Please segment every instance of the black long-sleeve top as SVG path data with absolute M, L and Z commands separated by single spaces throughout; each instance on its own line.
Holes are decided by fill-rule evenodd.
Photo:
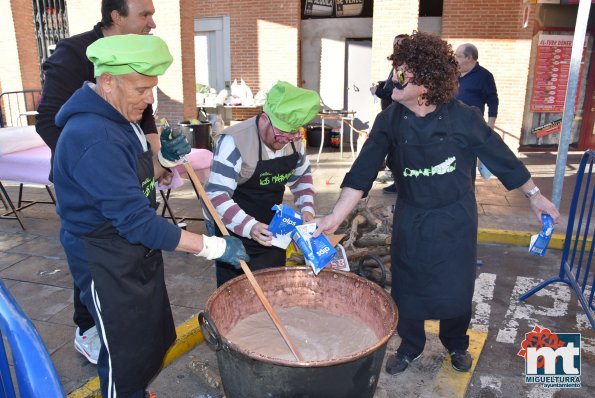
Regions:
M 401 104 L 395 103 L 377 116 L 369 137 L 365 143 L 360 154 L 345 177 L 341 186 L 363 191 L 365 196 L 371 188 L 378 172 L 380 164 L 391 149 L 395 165 L 399 165 L 398 136 L 412 144 L 426 145 L 431 143 L 436 133 L 448 128 L 452 137 L 458 146 L 470 157 L 477 157 L 496 175 L 506 188 L 510 190 L 518 188 L 529 180 L 531 175 L 524 165 L 503 141 L 486 123 L 477 108 L 468 106 L 457 100 L 440 106 L 433 112 L 423 117 L 417 117 Z M 451 187 L 452 191 L 460 188 L 461 192 L 453 192 L 449 197 L 462 197 L 474 184 L 475 168 L 457 170 L 461 183 L 458 187 Z M 415 192 L 399 192 L 404 197 L 415 198 Z M 396 166 L 395 171 L 402 174 L 401 168 Z M 443 117 L 446 110 L 449 117 Z M 428 185 L 433 183 L 428 179 Z M 397 175 L 397 180 L 402 177 Z M 399 127 L 402 131 L 398 132 Z
M 45 77 L 41 99 L 38 108 L 38 113 L 36 125 L 36 131 L 52 151 L 52 158 L 61 132 L 60 128 L 56 126 L 54 118 L 62 106 L 71 96 L 74 92 L 82 86 L 85 81 L 95 82 L 93 63 L 86 56 L 86 48 L 95 41 L 103 37 L 102 24 L 98 23 L 89 31 L 59 41 L 53 54 L 44 62 L 42 67 Z M 145 110 L 140 124 L 144 134 L 156 134 L 157 130 L 151 104 Z M 53 180 L 53 173 L 50 171 L 50 180 Z

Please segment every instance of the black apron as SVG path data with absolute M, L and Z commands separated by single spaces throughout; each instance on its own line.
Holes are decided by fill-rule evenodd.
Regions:
M 118 394 L 124 396 L 145 388 L 160 370 L 166 352 L 177 336 L 164 280 L 164 266 L 161 250 L 151 250 L 140 244 L 132 244 L 120 236 L 109 220 L 84 238 L 86 250 L 95 291 L 100 304 L 97 308 L 103 330 L 106 336 L 114 383 Z M 150 201 L 152 207 L 156 208 L 153 174 L 152 153 L 148 150 L 138 157 L 137 175 L 143 191 Z
M 266 160 L 262 160 L 263 145 L 257 128 L 256 132 L 259 142 L 259 159 L 251 178 L 237 187 L 232 197 L 242 210 L 260 222 L 269 225 L 275 213 L 272 209 L 273 205 L 282 203 L 286 183 L 293 174 L 299 159 L 299 155 L 293 142 L 290 143 L 294 153 L 282 157 Z M 284 266 L 286 250 L 276 247 L 266 247 L 249 238 L 242 237 L 231 232 L 230 234 L 239 238 L 242 242 L 250 259 L 248 266 L 253 271 L 266 268 Z M 242 274 L 242 270 L 238 270 L 229 264 L 221 262 L 216 262 L 216 266 L 226 269 L 222 272 L 218 272 L 217 278 L 218 286 L 235 276 Z M 258 127 L 259 116 L 255 121 Z
M 393 278 L 392 294 L 402 317 L 415 319 L 448 319 L 470 312 L 475 278 L 477 234 L 477 213 L 475 197 L 470 171 L 474 172 L 475 156 L 458 145 L 452 133 L 452 125 L 445 105 L 435 111 L 432 120 L 416 120 L 414 116 L 400 107 L 394 153 L 398 162 L 397 167 L 399 190 L 399 196 L 394 216 L 391 254 Z M 431 135 L 413 144 L 402 132 L 406 130 L 412 131 L 413 123 L 421 123 L 417 130 L 432 131 Z

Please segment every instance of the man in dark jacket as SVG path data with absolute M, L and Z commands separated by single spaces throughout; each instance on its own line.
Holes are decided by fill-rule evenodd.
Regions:
M 146 388 L 160 369 L 166 352 L 175 340 L 176 334 L 164 278 L 164 267 L 161 250 L 190 252 L 208 259 L 220 260 L 239 268 L 239 260 L 249 260 L 240 241 L 233 237 L 210 237 L 185 231 L 156 214 L 155 163 L 171 168 L 191 149 L 183 135 L 162 140 L 162 148 L 157 156 L 152 154 L 138 124 L 147 105 L 153 102 L 152 89 L 173 60 L 165 43 L 158 37 L 150 35 L 116 35 L 97 40 L 87 48 L 87 55 L 94 65 L 96 84 L 87 82 L 71 96 L 56 116 L 56 124 L 63 129 L 57 145 L 54 164 L 57 211 L 61 220 L 60 239 L 66 254 L 70 271 L 81 292 L 81 299 L 93 316 L 101 342 L 97 366 L 103 397 L 144 398 Z
M 478 50 L 473 44 L 467 43 L 459 46 L 455 53 L 455 57 L 459 66 L 460 71 L 459 82 L 459 90 L 457 95 L 457 99 L 468 105 L 477 107 L 483 116 L 487 104 L 488 110 L 488 126 L 494 129 L 497 116 L 499 102 L 496 85 L 492 73 L 478 64 Z M 480 173 L 485 180 L 491 177 L 491 173 L 479 160 L 478 165 Z
M 52 155 L 51 169 L 49 179 L 53 182 L 53 159 L 58 139 L 62 129 L 55 124 L 55 117 L 62 106 L 85 81 L 95 82 L 93 65 L 87 58 L 85 54 L 87 47 L 100 38 L 121 34 L 149 34 L 156 26 L 153 17 L 155 10 L 151 0 L 102 0 L 101 8 L 102 20 L 89 31 L 60 41 L 51 57 L 42 65 L 45 77 L 41 101 L 39 105 L 36 127 L 37 132 L 50 148 Z M 96 364 L 100 345 L 93 319 L 90 313 L 80 301 L 80 289 L 74 284 L 74 322 L 77 326 L 74 343 L 75 349 L 91 363 Z M 154 154 L 158 153 L 160 146 L 159 139 L 151 105 L 148 105 L 143 114 L 140 125 Z

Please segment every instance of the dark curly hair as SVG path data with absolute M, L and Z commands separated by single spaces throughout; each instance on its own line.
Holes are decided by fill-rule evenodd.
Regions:
M 454 55 L 451 45 L 447 43 L 435 34 L 415 31 L 410 35 L 402 39 L 399 45 L 394 47 L 393 53 L 389 58 L 395 68 L 405 63 L 409 71 L 414 75 L 410 82 L 417 85 L 422 85 L 428 90 L 422 97 L 426 105 L 438 105 L 446 103 L 454 98 L 458 90 L 459 67 Z

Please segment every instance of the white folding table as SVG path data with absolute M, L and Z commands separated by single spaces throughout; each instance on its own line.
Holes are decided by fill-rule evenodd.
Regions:
M 319 152 L 317 158 L 317 164 L 319 161 L 320 157 L 324 143 L 325 133 L 325 119 L 332 119 L 339 120 L 340 124 L 340 143 L 339 145 L 341 158 L 343 158 L 343 146 L 344 124 L 347 123 L 350 129 L 350 147 L 352 155 L 352 159 L 355 160 L 355 153 L 353 143 L 353 125 L 354 118 L 356 111 L 341 111 L 339 112 L 334 112 L 330 113 L 324 112 L 318 113 L 318 117 L 320 117 L 321 121 L 322 128 Z M 349 120 L 349 123 L 345 122 Z

